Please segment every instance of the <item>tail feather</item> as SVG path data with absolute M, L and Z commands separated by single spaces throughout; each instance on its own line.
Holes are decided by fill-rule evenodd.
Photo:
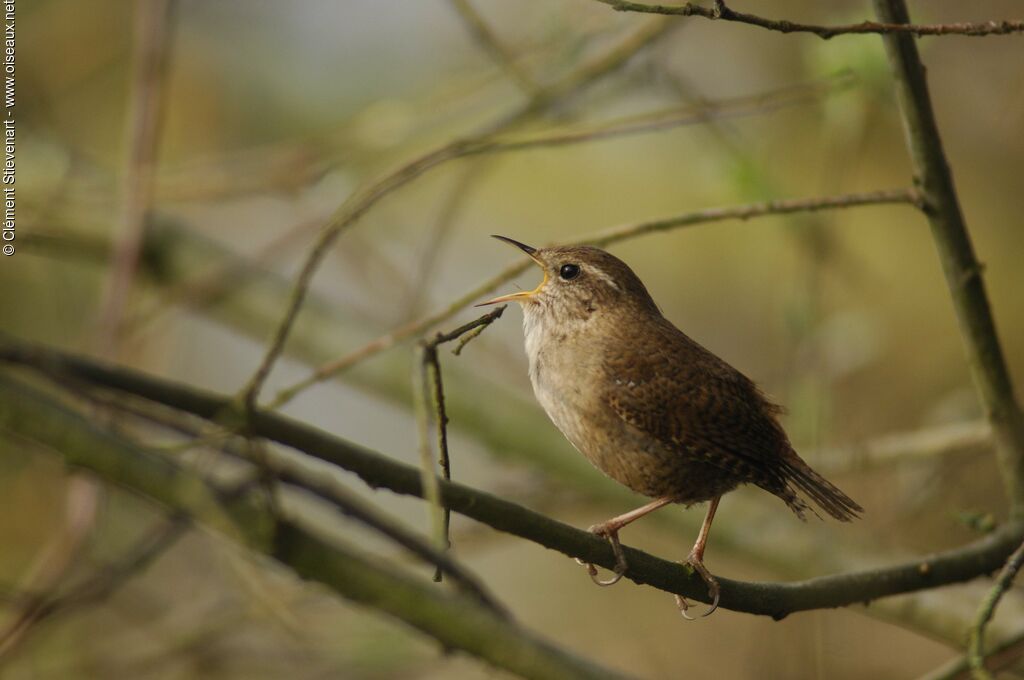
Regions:
M 803 516 L 802 510 L 808 507 L 796 498 L 797 506 L 789 496 L 796 496 L 789 484 L 791 484 L 804 493 L 822 509 L 837 520 L 846 522 L 856 519 L 864 509 L 838 488 L 814 470 L 794 453 L 791 458 L 787 458 L 784 463 L 785 476 L 789 493 L 783 495 L 783 499 L 798 515 Z

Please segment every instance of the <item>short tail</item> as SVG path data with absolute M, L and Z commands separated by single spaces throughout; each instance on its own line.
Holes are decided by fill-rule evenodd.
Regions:
M 799 517 L 804 518 L 804 510 L 809 509 L 808 505 L 796 495 L 793 489 L 794 486 L 808 496 L 818 506 L 837 520 L 847 522 L 857 518 L 864 509 L 838 488 L 814 470 L 794 453 L 783 462 L 783 475 L 787 486 L 780 496 Z

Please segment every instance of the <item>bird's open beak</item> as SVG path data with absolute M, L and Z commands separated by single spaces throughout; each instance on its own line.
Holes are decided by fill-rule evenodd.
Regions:
M 548 277 L 545 269 L 544 277 L 541 283 L 533 291 L 522 291 L 502 296 L 475 305 L 473 306 L 480 307 L 505 302 L 510 302 L 519 301 L 530 298 L 541 290 L 548 280 Z M 496 235 L 491 235 L 497 239 L 503 241 L 520 249 L 528 255 L 544 270 L 543 263 L 536 257 L 537 249 L 507 237 Z

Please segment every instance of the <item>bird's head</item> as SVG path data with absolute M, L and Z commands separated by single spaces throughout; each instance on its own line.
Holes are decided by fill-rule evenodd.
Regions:
M 622 261 L 609 253 L 595 247 L 577 246 L 534 248 L 509 238 L 495 235 L 494 237 L 518 248 L 527 254 L 542 270 L 543 280 L 534 290 L 517 292 L 492 299 L 477 306 L 514 301 L 520 303 L 527 314 L 553 315 L 557 318 L 572 319 L 588 318 L 596 311 L 606 312 L 618 309 L 640 310 L 657 313 L 657 308 L 643 284 L 633 271 Z

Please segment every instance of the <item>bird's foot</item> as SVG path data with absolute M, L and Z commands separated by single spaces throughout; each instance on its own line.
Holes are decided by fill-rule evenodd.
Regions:
M 700 616 L 706 617 L 712 614 L 718 607 L 720 595 L 720 587 L 717 580 L 711 575 L 704 565 L 700 555 L 692 551 L 686 561 L 681 563 L 688 567 L 701 576 L 708 588 L 708 594 L 712 601 L 709 610 Z M 680 595 L 675 595 L 675 601 L 684 619 L 693 620 L 695 619 L 688 614 L 689 605 L 688 601 Z
M 618 538 L 618 527 L 605 523 L 590 527 L 589 531 L 595 535 L 607 538 L 612 548 L 616 560 L 612 578 L 603 580 L 598 577 L 598 571 L 596 566 L 576 558 L 577 563 L 585 567 L 592 581 L 599 586 L 611 586 L 621 580 L 628 567 L 625 556 Z

